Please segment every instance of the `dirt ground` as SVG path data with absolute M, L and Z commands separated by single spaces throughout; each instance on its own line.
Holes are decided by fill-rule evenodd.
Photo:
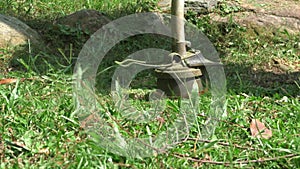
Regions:
M 225 1 L 229 8 L 240 9 L 233 12 L 232 18 L 237 22 L 247 26 L 256 27 L 256 26 L 269 27 L 288 30 L 291 33 L 296 33 L 300 32 L 300 0 L 241 0 L 237 1 Z M 230 17 L 223 17 L 215 13 L 211 13 L 211 18 L 217 21 L 227 21 Z

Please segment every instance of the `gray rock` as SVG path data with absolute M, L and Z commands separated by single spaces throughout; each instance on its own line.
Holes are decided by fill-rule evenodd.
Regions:
M 218 0 L 185 0 L 185 10 L 190 10 L 198 12 L 209 11 L 217 6 Z
M 217 6 L 218 0 L 185 0 L 185 10 L 191 10 L 193 11 L 202 13 L 204 11 L 210 11 L 212 9 Z M 158 3 L 158 7 L 160 7 L 162 11 L 170 11 L 171 7 L 171 1 L 173 0 L 160 0 Z
M 27 25 L 16 18 L 8 16 L 2 15 L 0 13 L 0 48 L 5 48 L 9 46 L 14 47 L 27 44 L 30 41 L 31 44 L 39 44 L 41 40 L 41 39 L 38 33 Z

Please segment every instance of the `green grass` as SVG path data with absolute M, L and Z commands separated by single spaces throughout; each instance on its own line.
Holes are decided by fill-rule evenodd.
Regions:
M 1 13 L 9 13 L 13 15 L 18 15 L 18 16 L 22 15 L 22 17 L 40 19 L 38 18 L 53 19 L 69 14 L 78 10 L 79 9 L 96 9 L 108 14 L 112 17 L 118 17 L 129 13 L 140 12 L 145 9 L 150 7 L 154 7 L 153 5 L 157 0 L 153 1 L 145 0 L 113 0 L 109 1 L 85 0 L 79 0 L 75 2 L 69 1 L 67 2 L 59 0 L 52 0 L 54 1 L 46 0 L 37 1 L 33 0 L 26 0 L 22 2 L 19 2 L 11 0 L 0 1 L 0 4 L 2 11 Z
M 278 31 L 274 33 L 256 34 L 253 30 L 240 26 L 233 22 L 226 24 L 211 23 L 208 17 L 198 18 L 198 14 L 190 13 L 186 16 L 188 21 L 198 26 L 210 39 L 214 44 L 219 52 L 222 60 L 225 64 L 227 83 L 227 118 L 218 121 L 218 125 L 213 136 L 207 140 L 196 139 L 199 133 L 198 128 L 192 125 L 189 139 L 181 143 L 166 153 L 143 159 L 132 159 L 112 154 L 93 142 L 80 126 L 77 118 L 73 116 L 75 109 L 72 90 L 72 72 L 74 61 L 71 49 L 65 50 L 60 41 L 49 50 L 38 53 L 29 53 L 26 49 L 17 57 L 13 58 L 15 53 L 14 49 L 0 49 L 0 65 L 5 67 L 0 75 L 0 79 L 7 78 L 27 78 L 27 80 L 11 84 L 0 85 L 0 168 L 154 168 L 300 168 L 300 107 L 299 96 L 300 86 L 299 72 L 289 72 L 285 73 L 275 68 L 267 72 L 268 64 L 272 64 L 272 59 L 284 59 L 285 63 L 299 66 L 300 52 L 299 40 L 300 35 L 291 35 L 283 31 Z M 57 40 L 57 34 L 64 34 L 63 30 L 52 30 L 51 23 L 54 19 L 84 8 L 92 8 L 105 12 L 111 19 L 131 13 L 153 10 L 155 3 L 143 1 L 73 1 L 20 1 L 0 1 L 0 12 L 18 17 L 37 30 L 44 26 L 38 22 L 48 23 L 43 36 L 49 42 Z M 146 125 L 150 127 L 153 134 L 165 128 L 165 123 L 161 129 L 159 120 L 154 120 L 148 124 L 138 125 L 122 118 L 122 113 L 113 109 L 112 102 L 108 94 L 100 90 L 98 95 L 104 110 L 114 115 L 128 132 L 124 132 L 126 136 L 133 134 L 141 136 L 147 135 Z M 109 53 L 110 57 L 103 63 L 103 67 L 113 66 L 114 60 L 122 59 L 122 54 L 127 54 L 151 46 L 168 48 L 163 38 L 155 44 L 152 36 L 141 36 L 145 41 L 137 44 L 134 38 L 123 42 Z M 133 87 L 140 90 L 134 90 L 130 100 L 136 106 L 141 109 L 148 104 L 147 100 L 133 100 L 148 91 L 144 87 L 154 88 L 153 77 L 150 72 L 141 72 L 133 82 Z M 259 118 L 274 133 L 270 139 L 260 139 L 251 137 L 250 128 L 250 120 Z M 172 119 L 176 117 L 179 109 L 177 100 L 168 100 L 167 108 L 161 116 L 166 119 Z M 201 95 L 200 110 L 204 112 L 209 109 L 210 94 Z M 113 69 L 104 73 L 98 84 L 104 88 L 108 86 Z M 78 43 L 78 50 L 83 43 L 79 31 L 71 32 L 73 40 Z M 205 115 L 200 115 L 197 119 L 200 124 L 206 117 Z M 242 161 L 246 164 L 235 164 Z M 13 71 L 7 71 L 13 66 Z M 293 153 L 295 156 L 285 156 Z M 60 53 L 57 48 L 62 48 Z

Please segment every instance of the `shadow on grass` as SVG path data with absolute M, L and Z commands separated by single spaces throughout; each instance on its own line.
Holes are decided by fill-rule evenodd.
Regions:
M 227 79 L 227 87 L 228 91 L 237 94 L 242 93 L 251 94 L 259 96 L 279 96 L 277 97 L 288 96 L 295 97 L 299 96 L 300 86 L 298 86 L 300 83 L 300 72 L 290 72 L 292 73 L 284 72 L 278 73 L 263 71 L 265 70 L 253 70 L 252 66 L 247 66 L 235 64 L 229 64 L 225 66 L 225 71 Z

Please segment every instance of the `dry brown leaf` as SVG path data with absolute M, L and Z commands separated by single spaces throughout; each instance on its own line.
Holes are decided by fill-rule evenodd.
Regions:
M 10 84 L 15 83 L 16 83 L 19 79 L 21 83 L 22 82 L 26 80 L 33 80 L 33 78 L 19 78 L 21 79 L 13 78 L 8 78 L 4 79 L 1 79 L 0 81 L 0 85 Z
M 10 78 L 6 79 L 1 79 L 0 81 L 0 85 L 7 84 L 15 83 L 19 80 L 17 79 Z
M 263 123 L 256 119 L 252 119 L 250 126 L 251 135 L 254 137 L 261 138 L 261 137 L 267 139 L 269 139 L 272 135 L 272 131 L 265 127 L 265 125 Z

